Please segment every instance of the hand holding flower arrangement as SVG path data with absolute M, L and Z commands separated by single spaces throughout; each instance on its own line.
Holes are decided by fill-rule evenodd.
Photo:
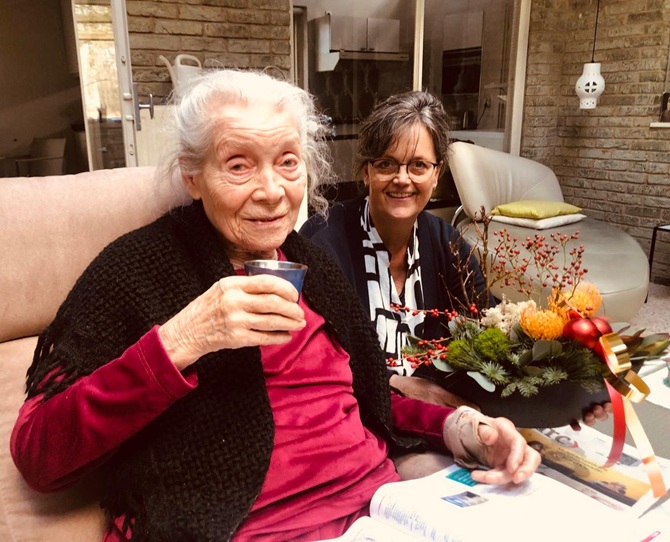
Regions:
M 641 450 L 650 451 L 651 447 L 629 402 L 643 400 L 650 391 L 635 371 L 648 359 L 658 357 L 670 344 L 670 335 L 666 333 L 644 337 L 642 329 L 626 336 L 631 326 L 621 324 L 616 334 L 607 319 L 596 316 L 602 305 L 602 297 L 597 287 L 583 279 L 587 272 L 582 266 L 583 245 L 574 246 L 579 234 L 552 233 L 549 240 L 539 233 L 520 242 L 505 229 L 493 233 L 495 249 L 489 250 L 489 218 L 482 207 L 481 222 L 474 222 L 474 227 L 483 244 L 483 249 L 472 248 L 469 256 L 478 258 L 485 278 L 486 296 L 474 291 L 467 265 L 457 260 L 462 292 L 468 292 L 468 303 L 459 310 L 442 314 L 430 309 L 425 311 L 427 315 L 446 319 L 450 337 L 432 341 L 412 337 L 402 354 L 414 365 L 429 364 L 456 377 L 466 375 L 470 377 L 459 381 L 457 393 L 479 404 L 489 415 L 509 417 L 518 425 L 529 427 L 555 427 L 572 422 L 571 407 L 584 408 L 607 401 L 612 401 L 614 419 L 614 440 L 606 467 L 616 462 L 622 450 L 628 416 L 628 427 Z M 515 290 L 527 297 L 526 301 L 512 303 L 504 296 L 496 307 L 481 306 L 478 300 L 489 299 L 491 286 L 500 282 L 505 289 Z M 654 493 L 657 497 L 666 491 L 652 452 L 644 459 Z M 481 389 L 494 393 L 488 409 L 482 403 Z M 520 424 L 513 413 L 520 410 L 523 420 L 536 419 L 538 423 Z M 467 381 L 478 383 L 471 396 L 467 391 Z M 516 405 L 515 410 L 507 411 L 503 405 L 510 400 Z M 451 249 L 454 255 L 460 254 L 455 242 Z M 549 290 L 550 294 L 543 297 L 541 292 Z M 583 393 L 573 393 L 577 386 Z M 514 403 L 513 396 L 522 399 Z

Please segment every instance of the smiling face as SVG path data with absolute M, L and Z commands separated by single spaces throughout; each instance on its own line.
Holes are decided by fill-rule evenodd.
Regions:
M 193 199 L 201 199 L 208 218 L 218 231 L 234 266 L 242 267 L 244 261 L 251 259 L 276 259 L 275 251 L 294 228 L 305 189 L 307 176 L 298 129 L 294 118 L 284 110 L 266 104 L 240 105 L 228 104 L 218 108 L 213 106 L 215 136 L 201 173 L 191 176 L 184 176 L 185 185 Z
M 397 175 L 391 180 L 383 181 L 378 178 L 373 167 L 368 163 L 364 169 L 364 180 L 368 187 L 371 215 L 376 227 L 404 224 L 413 224 L 417 216 L 424 208 L 428 202 L 437 184 L 441 165 L 435 168 L 429 178 L 420 183 L 416 183 L 408 176 L 405 166 L 401 167 Z M 437 162 L 433 141 L 427 129 L 418 123 L 400 133 L 391 146 L 384 154 L 378 158 L 391 159 L 398 163 L 406 163 L 417 160 L 433 163 Z

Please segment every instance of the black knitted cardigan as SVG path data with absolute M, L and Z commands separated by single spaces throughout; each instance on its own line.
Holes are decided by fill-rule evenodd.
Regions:
M 133 540 L 219 542 L 229 539 L 245 517 L 259 493 L 268 468 L 273 444 L 274 426 L 258 347 L 214 352 L 196 361 L 199 385 L 121 447 L 105 465 L 102 504 L 110 518 L 124 513 L 133 523 Z M 44 392 L 47 399 L 120 354 L 156 324 L 162 324 L 219 279 L 235 272 L 199 202 L 170 212 L 153 223 L 125 235 L 105 248 L 78 280 L 50 326 L 41 334 L 27 380 L 28 397 Z M 389 442 L 392 450 L 424 450 L 424 442 L 394 435 L 391 429 L 390 394 L 383 358 L 374 329 L 350 285 L 323 251 L 293 231 L 281 247 L 289 259 L 309 265 L 302 293 L 327 322 L 329 331 L 350 355 L 354 390 L 364 425 Z

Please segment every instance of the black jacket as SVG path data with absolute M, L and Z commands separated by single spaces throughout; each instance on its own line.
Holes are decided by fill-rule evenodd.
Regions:
M 258 347 L 212 352 L 193 364 L 198 373 L 198 386 L 121 447 L 103 467 L 107 474 L 103 505 L 113 518 L 125 513 L 133 522 L 133 540 L 219 542 L 229 539 L 246 516 L 261 489 L 268 468 L 273 445 L 274 425 Z M 235 272 L 199 202 L 188 207 L 175 210 L 151 224 L 121 237 L 103 250 L 80 277 L 52 323 L 41 335 L 28 378 L 28 396 L 46 391 L 47 398 L 68 388 L 73 382 L 120 355 L 153 326 L 163 323 L 221 278 Z M 316 246 L 293 231 L 281 248 L 289 259 L 309 265 L 302 294 L 325 319 L 332 334 L 350 355 L 354 390 L 363 423 L 397 450 L 425 450 L 422 441 L 394 436 L 391 428 L 390 393 L 383 358 L 374 330 L 358 299 L 336 265 Z
M 424 302 L 425 306 L 418 309 L 455 310 L 462 313 L 472 300 L 484 291 L 484 279 L 475 256 L 470 257 L 470 248 L 454 228 L 438 217 L 424 211 L 417 216 L 418 234 Z M 360 222 L 364 202 L 364 196 L 333 205 L 326 219 L 319 215 L 314 215 L 299 229 L 301 233 L 326 250 L 337 263 L 357 292 L 365 310 L 370 309 L 363 255 L 364 232 Z M 423 338 L 434 339 L 447 335 L 446 318 L 426 318 Z M 466 268 L 471 272 L 475 280 L 468 285 L 468 294 L 464 292 L 461 279 L 464 270 L 459 271 L 459 266 L 463 266 L 467 262 Z

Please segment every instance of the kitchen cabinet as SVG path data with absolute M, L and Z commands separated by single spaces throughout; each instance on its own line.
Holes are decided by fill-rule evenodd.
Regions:
M 320 20 L 319 28 L 320 52 L 343 51 L 368 51 L 367 32 L 367 19 L 363 18 L 346 16 L 335 16 L 327 15 Z
M 341 59 L 366 60 L 408 61 L 409 55 L 400 51 L 400 21 L 395 19 L 367 18 L 328 14 L 314 20 L 316 32 L 317 60 L 317 71 L 332 71 Z
M 399 38 L 400 36 L 400 20 L 373 18 L 367 18 L 367 45 L 369 51 L 392 52 L 400 52 Z

